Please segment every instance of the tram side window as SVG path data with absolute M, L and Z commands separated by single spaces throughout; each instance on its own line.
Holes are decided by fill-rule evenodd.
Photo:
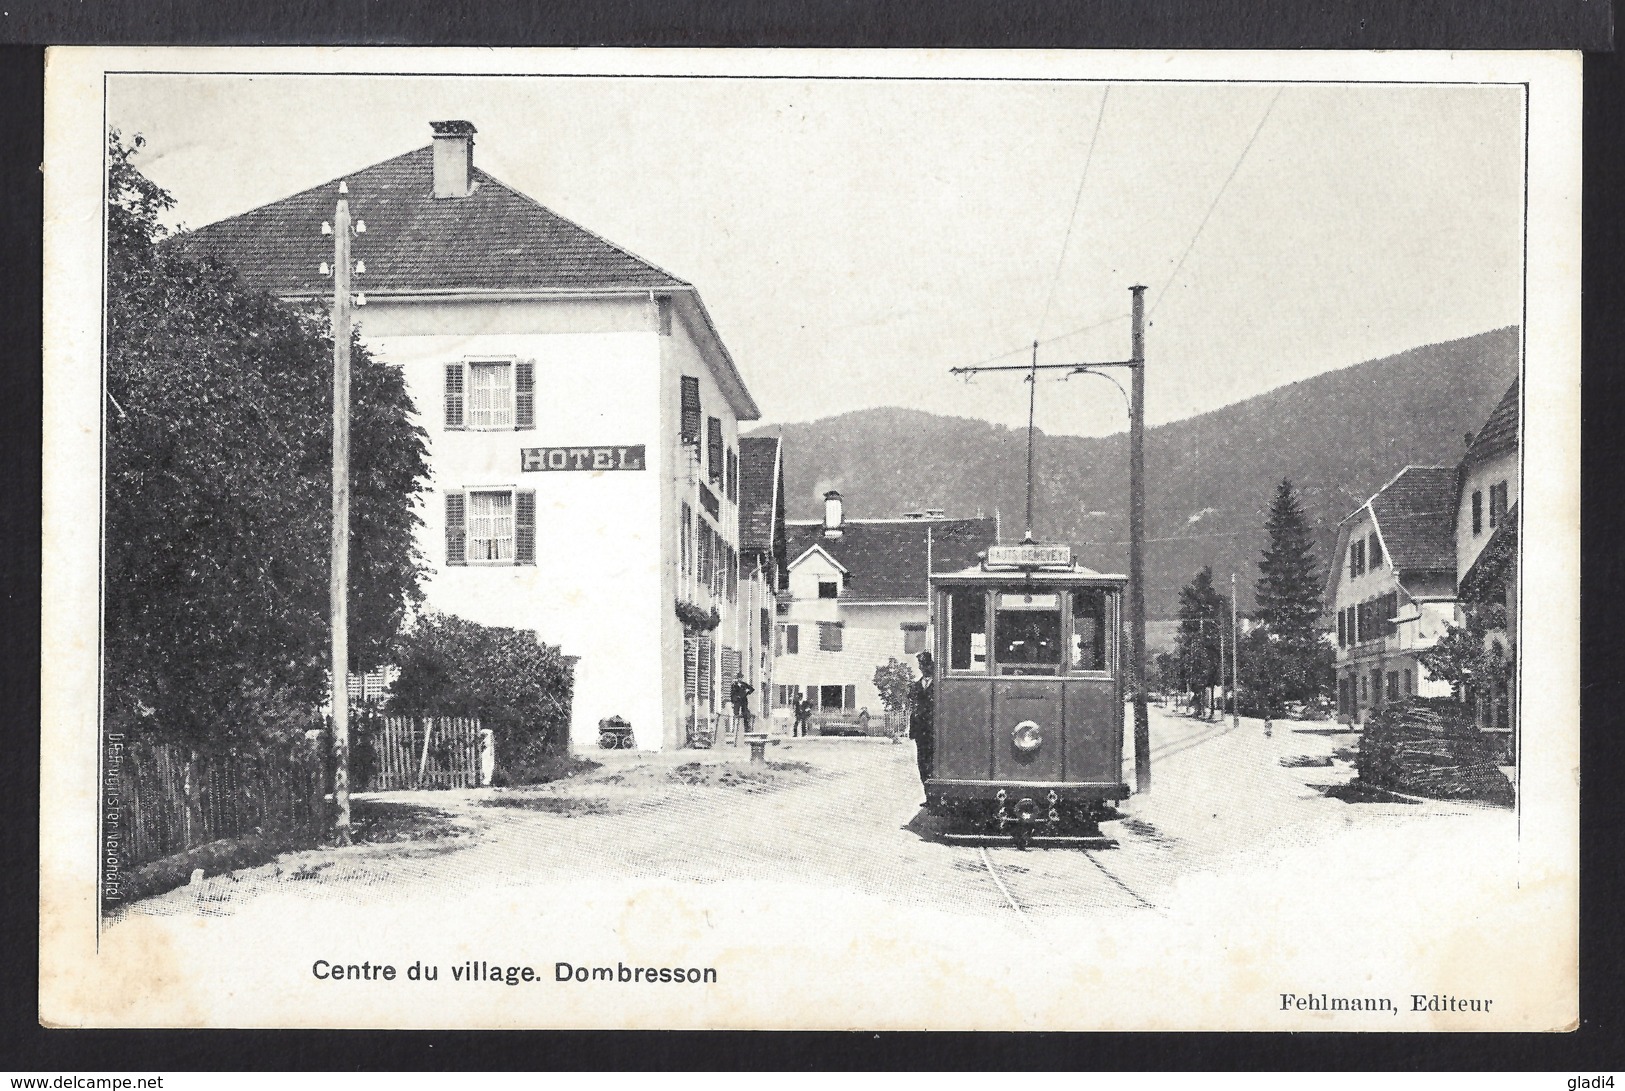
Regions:
M 1072 591 L 1072 630 L 1069 666 L 1073 671 L 1104 671 L 1108 669 L 1107 624 L 1109 615 L 1107 593 L 1097 588 Z
M 997 597 L 994 650 L 997 672 L 1002 675 L 1058 675 L 1062 656 L 1061 639 L 1061 596 L 1057 593 L 1000 592 Z
M 985 669 L 987 637 L 985 594 L 980 590 L 955 590 L 949 595 L 950 629 L 950 669 L 957 671 L 980 671 Z

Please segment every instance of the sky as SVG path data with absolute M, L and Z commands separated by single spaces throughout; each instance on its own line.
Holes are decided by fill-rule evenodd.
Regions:
M 886 404 L 1024 425 L 1028 392 L 1017 376 L 951 377 L 954 365 L 1027 362 L 1036 339 L 1041 363 L 1128 357 L 1130 284 L 1147 284 L 1147 420 L 1153 425 L 1192 416 L 1331 369 L 1519 322 L 1522 308 L 1523 90 L 1505 86 L 1183 83 L 1062 81 L 125 75 L 108 78 L 107 124 L 148 141 L 136 164 L 178 199 L 172 221 L 200 227 L 429 143 L 429 120 L 466 119 L 477 125 L 476 165 L 572 220 L 698 287 L 767 423 L 808 420 Z M 1098 378 L 1041 383 L 1035 421 L 1046 432 L 1097 436 L 1126 428 L 1124 400 Z

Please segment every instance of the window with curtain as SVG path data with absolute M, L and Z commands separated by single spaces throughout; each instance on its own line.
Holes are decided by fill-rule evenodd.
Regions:
M 512 491 L 475 491 L 468 494 L 467 552 L 469 561 L 513 561 L 515 554 L 515 528 L 513 496 Z

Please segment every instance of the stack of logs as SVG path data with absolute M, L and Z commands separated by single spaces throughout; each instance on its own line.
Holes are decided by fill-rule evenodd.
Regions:
M 1478 731 L 1462 713 L 1435 703 L 1411 702 L 1385 707 L 1372 715 L 1361 736 L 1357 766 L 1359 781 L 1374 787 L 1435 798 L 1473 800 L 1510 806 L 1514 800 L 1511 784 L 1498 767 L 1500 740 Z

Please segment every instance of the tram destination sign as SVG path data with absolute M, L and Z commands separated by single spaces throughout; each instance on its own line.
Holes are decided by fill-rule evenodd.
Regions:
M 1049 567 L 1070 567 L 1072 563 L 1072 548 L 1067 545 L 1048 545 L 1032 543 L 1023 543 L 1011 545 L 996 545 L 988 547 L 985 564 L 990 567 L 1013 567 L 1026 568 Z
M 645 445 L 612 445 L 605 446 L 525 448 L 521 450 L 521 470 L 526 472 L 535 471 L 620 471 L 642 470 L 646 468 Z

